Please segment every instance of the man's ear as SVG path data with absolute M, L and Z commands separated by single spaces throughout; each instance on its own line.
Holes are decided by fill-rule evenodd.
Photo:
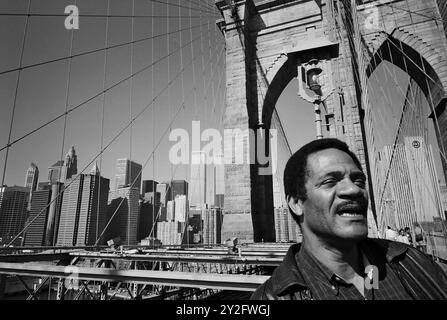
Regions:
M 298 199 L 291 196 L 288 196 L 287 202 L 288 202 L 289 207 L 293 214 L 297 216 L 298 218 L 302 218 L 303 214 L 303 205 L 302 200 L 298 200 Z

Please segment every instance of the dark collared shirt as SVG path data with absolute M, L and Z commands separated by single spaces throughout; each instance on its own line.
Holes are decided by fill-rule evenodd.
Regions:
M 359 249 L 363 254 L 367 263 L 377 267 L 375 274 L 379 276 L 378 289 L 366 290 L 365 298 L 370 299 L 384 299 L 447 300 L 447 276 L 437 264 L 428 256 L 414 248 L 401 243 L 380 239 L 372 239 L 366 238 L 359 245 Z M 309 253 L 302 251 L 302 244 L 295 244 L 290 247 L 281 265 L 277 267 L 270 278 L 254 291 L 250 298 L 254 300 L 296 300 L 319 299 L 365 299 L 355 287 L 355 286 L 347 283 L 326 269 Z
M 366 247 L 361 248 L 362 253 L 370 264 L 378 266 L 379 272 L 379 279 L 378 288 L 364 289 L 364 297 L 354 285 L 345 281 L 340 277 L 332 272 L 318 261 L 314 256 L 302 247 L 300 251 L 295 256 L 296 262 L 300 269 L 303 278 L 310 291 L 310 299 L 322 300 L 406 300 L 411 298 L 406 291 L 395 272 L 391 268 L 385 259 L 382 261 L 377 261 L 376 257 L 371 254 Z

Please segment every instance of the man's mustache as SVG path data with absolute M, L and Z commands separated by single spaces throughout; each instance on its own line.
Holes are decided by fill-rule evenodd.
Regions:
M 337 205 L 335 209 L 337 213 L 343 211 L 353 210 L 354 211 L 360 211 L 363 213 L 367 213 L 368 203 L 366 200 L 360 199 L 355 201 L 354 200 L 346 201 Z

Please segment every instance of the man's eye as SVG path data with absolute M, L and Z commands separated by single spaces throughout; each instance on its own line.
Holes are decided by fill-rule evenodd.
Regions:
M 359 179 L 355 180 L 355 183 L 359 186 L 364 188 L 366 185 L 366 181 L 362 179 Z
M 329 185 L 334 184 L 336 183 L 336 179 L 330 178 L 332 179 L 327 179 L 323 181 L 324 186 L 325 185 Z

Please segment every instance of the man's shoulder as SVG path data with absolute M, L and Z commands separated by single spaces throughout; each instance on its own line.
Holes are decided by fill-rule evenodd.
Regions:
M 442 275 L 446 275 L 443 271 L 433 260 L 429 255 L 408 244 L 396 241 L 368 238 L 367 243 L 370 245 L 381 249 L 389 263 L 398 264 L 406 268 L 407 271 L 411 271 L 424 275 L 437 276 L 440 271 Z
M 251 297 L 252 300 L 289 300 L 294 294 L 294 292 L 299 291 L 300 288 L 303 288 L 303 280 L 300 276 L 300 272 L 298 270 L 298 266 L 295 261 L 295 254 L 301 249 L 301 244 L 294 244 L 289 249 L 283 261 L 274 271 L 271 277 L 255 290 Z
M 277 300 L 278 296 L 274 294 L 274 292 L 272 284 L 272 279 L 271 277 L 268 279 L 254 291 L 250 298 L 250 300 Z

